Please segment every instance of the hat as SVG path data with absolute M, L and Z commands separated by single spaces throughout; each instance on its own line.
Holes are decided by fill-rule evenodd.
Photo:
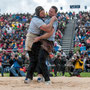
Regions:
M 45 9 L 41 6 L 38 6 L 37 8 L 36 6 L 35 13 L 38 17 L 40 13 L 40 12 Z

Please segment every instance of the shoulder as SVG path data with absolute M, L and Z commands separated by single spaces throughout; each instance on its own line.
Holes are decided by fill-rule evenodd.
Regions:
M 54 24 L 57 25 L 58 25 L 58 21 L 55 21 Z
M 58 22 L 56 21 L 53 23 L 53 27 L 56 28 L 58 27 Z
M 33 16 L 32 21 L 44 21 L 39 18 L 35 17 L 34 17 Z

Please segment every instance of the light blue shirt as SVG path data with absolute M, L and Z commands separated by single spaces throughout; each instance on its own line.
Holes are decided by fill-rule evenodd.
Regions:
M 53 24 L 54 31 L 53 35 L 49 38 L 47 40 L 51 41 L 55 41 L 55 34 L 58 26 L 58 22 L 56 20 Z M 51 19 L 52 18 L 49 18 L 45 20 L 45 23 L 48 24 L 50 23 Z

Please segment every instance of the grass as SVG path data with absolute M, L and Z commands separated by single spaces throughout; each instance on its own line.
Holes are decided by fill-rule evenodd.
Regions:
M 90 77 L 90 72 L 83 72 L 79 74 L 82 76 L 80 77 Z M 65 72 L 65 76 L 67 77 L 71 77 L 70 76 L 68 72 Z M 58 77 L 63 75 L 61 74 L 63 73 L 59 73 L 58 71 L 57 75 Z M 50 73 L 54 75 L 52 76 L 55 76 L 53 72 Z
M 82 77 L 90 77 L 90 72 L 84 72 L 80 74 Z
M 83 72 L 79 75 L 81 75 L 81 77 L 90 77 L 90 72 Z M 70 76 L 68 72 L 65 72 L 65 76 L 67 77 L 71 77 Z M 9 73 L 4 73 L 4 77 L 9 77 Z M 63 76 L 61 75 L 63 74 L 58 72 L 57 75 L 58 77 Z M 55 77 L 54 73 L 52 72 L 49 73 L 53 74 L 53 77 Z M 34 73 L 34 76 L 37 76 L 37 73 Z

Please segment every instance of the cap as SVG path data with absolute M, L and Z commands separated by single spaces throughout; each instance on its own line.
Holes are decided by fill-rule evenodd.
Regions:
M 45 9 L 41 6 L 38 6 L 37 8 L 36 6 L 35 13 L 38 17 L 40 13 L 40 12 Z

